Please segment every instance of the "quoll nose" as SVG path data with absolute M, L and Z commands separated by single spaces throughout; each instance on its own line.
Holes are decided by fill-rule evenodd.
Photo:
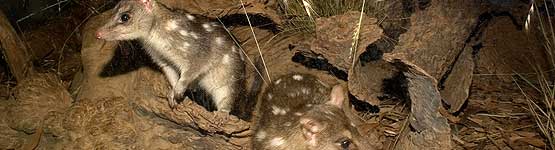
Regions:
M 96 32 L 96 37 L 97 39 L 101 39 L 103 33 L 99 31 Z

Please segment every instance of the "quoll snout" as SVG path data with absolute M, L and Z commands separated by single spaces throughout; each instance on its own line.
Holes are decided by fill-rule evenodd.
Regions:
M 95 37 L 98 39 L 102 39 L 103 32 L 99 31 L 96 31 L 95 33 Z

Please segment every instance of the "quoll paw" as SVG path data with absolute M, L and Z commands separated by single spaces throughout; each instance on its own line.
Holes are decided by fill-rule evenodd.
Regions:
M 177 107 L 178 103 L 178 102 L 176 101 L 181 100 L 185 97 L 183 97 L 183 93 L 177 93 L 174 91 L 170 92 L 169 91 L 167 98 L 168 96 L 168 103 L 170 107 L 170 108 L 175 109 Z

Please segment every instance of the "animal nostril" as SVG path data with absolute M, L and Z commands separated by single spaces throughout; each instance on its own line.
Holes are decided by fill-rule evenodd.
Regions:
M 103 32 L 97 31 L 96 33 L 96 37 L 97 39 L 101 39 L 102 33 Z

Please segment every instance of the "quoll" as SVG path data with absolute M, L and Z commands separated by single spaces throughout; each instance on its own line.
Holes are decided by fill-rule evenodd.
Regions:
M 259 98 L 259 103 L 257 106 L 258 115 L 255 120 L 255 134 L 252 139 L 252 147 L 257 150 L 366 150 L 372 150 L 365 137 L 360 134 L 354 122 L 347 114 L 344 105 L 348 105 L 348 101 L 344 88 L 339 85 L 334 86 L 330 93 L 328 87 L 314 76 L 310 75 L 293 73 L 281 77 L 271 84 Z
M 243 80 L 244 65 L 242 61 L 243 57 L 238 48 L 220 23 L 206 17 L 190 14 L 183 11 L 173 10 L 155 0 L 121 0 L 113 10 L 113 14 L 106 24 L 98 29 L 96 33 L 97 38 L 109 41 L 120 40 L 139 40 L 154 62 L 161 68 L 172 88 L 167 97 L 170 107 L 175 108 L 178 100 L 183 99 L 185 91 L 193 81 L 198 81 L 199 85 L 207 91 L 211 96 L 218 111 L 229 112 L 234 102 L 238 98 Z

